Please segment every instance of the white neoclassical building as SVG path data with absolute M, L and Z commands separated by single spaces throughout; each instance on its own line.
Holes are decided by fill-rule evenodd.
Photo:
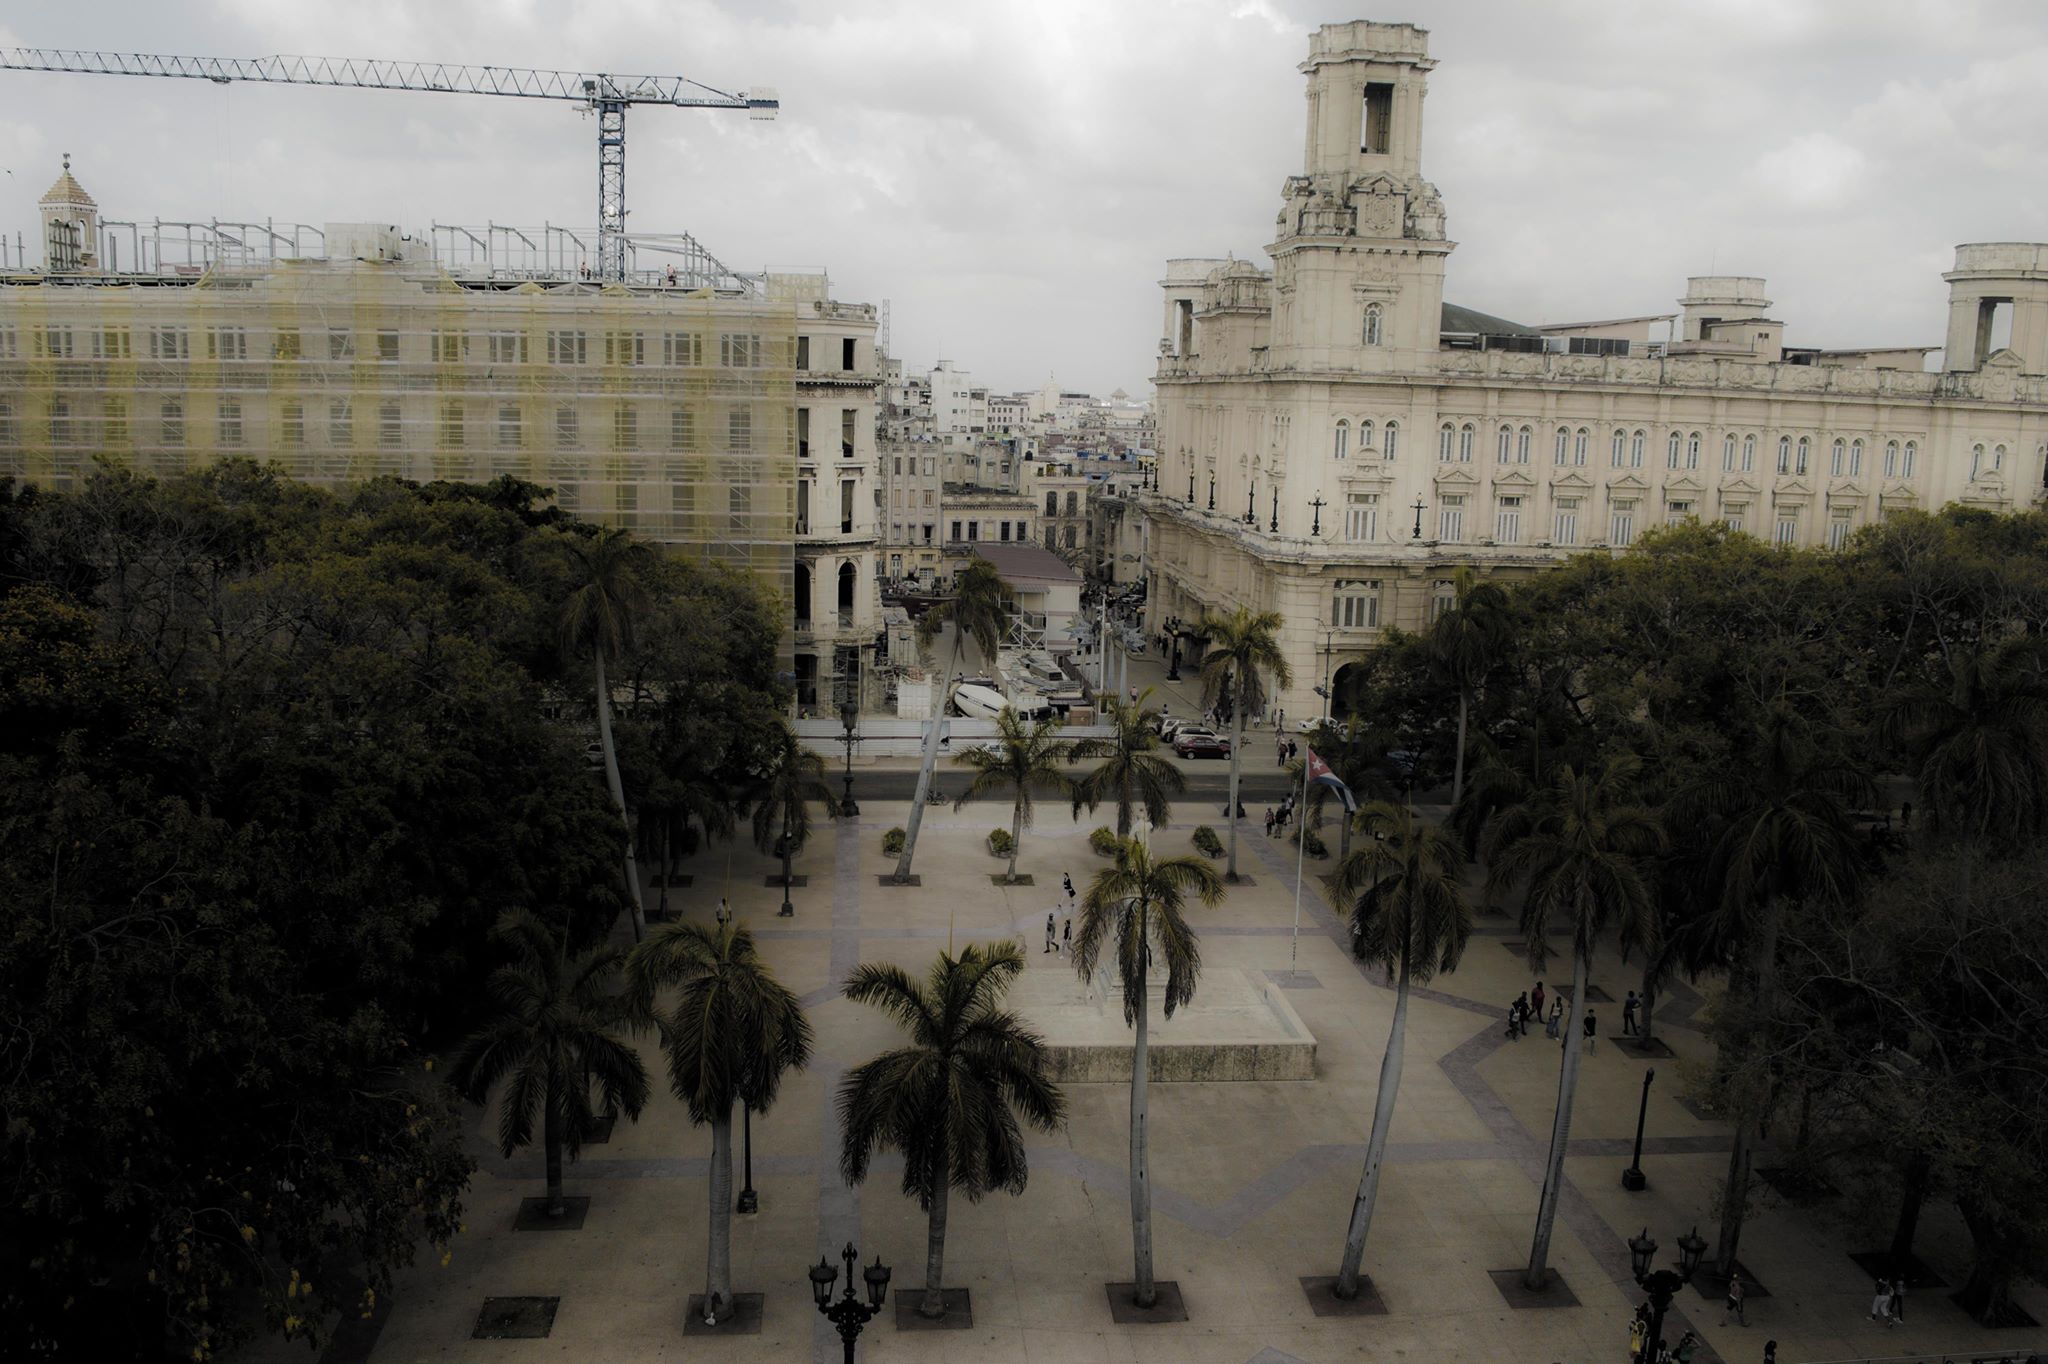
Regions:
M 2041 495 L 2048 456 L 2048 244 L 1994 243 L 1958 246 L 1940 370 L 1927 368 L 1936 346 L 1831 351 L 1788 346 L 1758 277 L 1694 277 L 1673 315 L 1529 327 L 1445 303 L 1446 208 L 1420 168 L 1428 34 L 1408 24 L 1324 25 L 1310 40 L 1305 169 L 1286 180 L 1269 270 L 1243 260 L 1179 259 L 1168 262 L 1158 374 L 1158 480 L 1137 498 L 1150 540 L 1150 625 L 1243 605 L 1282 612 L 1295 685 L 1279 702 L 1294 716 L 1320 713 L 1311 689 L 1374 646 L 1384 626 L 1420 627 L 1447 602 L 1456 565 L 1498 575 L 1528 574 L 1577 551 L 1623 549 L 1648 526 L 1698 517 L 1784 544 L 1833 545 L 1894 509 L 1959 503 L 2001 510 L 2029 506 Z

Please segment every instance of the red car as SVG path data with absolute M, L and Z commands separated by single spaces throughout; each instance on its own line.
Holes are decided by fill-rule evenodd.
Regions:
M 1231 752 L 1230 740 L 1210 733 L 1190 732 L 1177 735 L 1173 742 L 1173 748 L 1176 754 L 1182 757 L 1209 757 L 1228 758 Z

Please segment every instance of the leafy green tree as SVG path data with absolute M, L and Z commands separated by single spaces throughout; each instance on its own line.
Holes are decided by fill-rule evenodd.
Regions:
M 788 892 L 792 859 L 807 842 L 811 831 L 809 808 L 811 801 L 819 801 L 830 811 L 835 807 L 834 796 L 826 783 L 823 758 L 803 745 L 785 721 L 765 757 L 766 767 L 753 792 L 752 830 L 754 845 L 761 853 L 780 855 L 785 896 L 783 912 L 788 913 Z
M 672 1093 L 685 1104 L 693 1124 L 710 1126 L 712 1137 L 709 1185 L 709 1238 L 704 1304 L 711 1319 L 731 1305 L 732 1115 L 736 1103 L 762 1114 L 772 1105 L 785 1073 L 809 1064 L 812 1032 L 796 996 L 774 977 L 760 957 L 752 933 L 735 922 L 712 926 L 686 922 L 667 925 L 633 950 L 626 960 L 634 1015 L 656 1021 L 667 1060 Z M 677 993 L 665 1012 L 659 1006 L 659 995 L 670 987 Z
M 1468 716 L 1474 693 L 1480 688 L 1506 643 L 1506 594 L 1497 584 L 1479 581 L 1471 568 L 1462 566 L 1454 572 L 1454 603 L 1431 624 L 1427 637 L 1430 657 L 1445 682 L 1456 689 L 1458 697 L 1458 721 L 1452 805 L 1459 803 L 1463 790 Z
M 1471 931 L 1471 913 L 1460 882 L 1464 853 L 1443 827 L 1423 824 L 1412 808 L 1378 801 L 1358 811 L 1358 826 L 1372 839 L 1342 861 L 1325 886 L 1333 909 L 1350 915 L 1354 955 L 1383 969 L 1396 986 L 1395 1006 L 1382 1066 L 1366 1157 L 1348 1228 L 1334 1294 L 1342 1300 L 1355 1297 L 1402 1073 L 1411 985 L 1456 969 Z
M 540 1114 L 545 1161 L 547 1217 L 564 1215 L 563 1155 L 574 1160 L 593 1121 L 590 1084 L 595 1082 L 607 1108 L 637 1120 L 648 1098 L 649 1080 L 639 1056 L 612 1031 L 626 1019 L 622 996 L 615 990 L 624 953 L 604 944 L 571 955 L 565 931 L 547 925 L 529 910 L 508 911 L 494 928 L 494 936 L 512 950 L 516 959 L 491 974 L 490 992 L 502 1012 L 464 1043 L 450 1077 L 454 1087 L 473 1103 L 483 1104 L 500 1082 L 511 1081 L 500 1103 L 498 1134 L 504 1156 L 532 1142 L 535 1113 Z
M 629 647 L 648 605 L 642 578 L 653 550 L 621 529 L 602 529 L 586 539 L 570 536 L 560 541 L 575 568 L 575 586 L 560 608 L 560 634 L 565 653 L 590 656 L 595 676 L 594 704 L 607 783 L 624 829 L 624 871 L 636 942 L 646 940 L 646 924 L 635 854 L 633 820 L 624 792 L 613 734 L 611 690 L 606 665 Z
M 1501 811 L 1489 825 L 1483 844 L 1490 896 L 1526 883 L 1521 921 L 1533 964 L 1541 967 L 1547 952 L 1545 935 L 1560 923 L 1572 933 L 1573 983 L 1549 1153 L 1525 1283 L 1533 1291 L 1548 1285 L 1548 1253 L 1561 1186 L 1577 1079 L 1582 1027 L 1593 951 L 1599 937 L 1612 929 L 1625 949 L 1647 948 L 1653 921 L 1651 892 L 1643 874 L 1643 862 L 1664 846 L 1662 827 L 1655 813 L 1631 802 L 1641 765 L 1631 755 L 1613 757 L 1602 770 L 1583 774 L 1568 766 L 1560 769 L 1550 785 L 1519 805 Z
M 909 878 L 923 814 L 936 766 L 941 732 L 946 726 L 945 712 L 950 701 L 963 641 L 972 637 L 982 657 L 993 663 L 999 639 L 1006 622 L 1007 587 L 992 564 L 977 557 L 956 575 L 952 600 L 930 608 L 919 622 L 920 645 L 927 645 L 943 624 L 951 623 L 954 633 L 948 664 L 933 698 L 933 709 L 924 738 L 919 773 L 906 825 L 906 838 L 894 877 L 900 883 Z
M 1081 921 L 1074 943 L 1072 963 L 1083 982 L 1092 979 L 1103 948 L 1112 949 L 1122 990 L 1125 1022 L 1135 1028 L 1130 1100 L 1130 1188 L 1134 1250 L 1135 1301 L 1140 1308 L 1150 1308 L 1156 1300 L 1151 1240 L 1150 1185 L 1147 1146 L 1149 1060 L 1147 987 L 1155 950 L 1166 971 L 1164 1010 L 1167 1018 L 1192 999 L 1200 972 L 1199 940 L 1184 912 L 1190 895 L 1211 908 L 1221 902 L 1225 888 L 1219 875 L 1202 857 L 1186 856 L 1154 860 L 1146 840 L 1123 837 L 1112 865 L 1098 871 L 1080 904 Z
M 984 947 L 970 943 L 957 958 L 941 953 L 922 984 L 896 965 L 861 964 L 843 991 L 848 999 L 878 1008 L 895 1018 L 911 1035 L 910 1045 L 886 1052 L 848 1071 L 837 1094 L 842 1133 L 841 1175 L 850 1186 L 863 1182 L 876 1149 L 895 1149 L 905 1157 L 901 1188 L 929 1215 L 926 1284 L 919 1313 L 933 1320 L 945 1315 L 943 1276 L 949 1192 L 957 1188 L 972 1202 L 997 1189 L 1020 1195 L 1027 1184 L 1028 1163 L 1018 1118 L 1049 1134 L 1065 1120 L 1065 1098 L 1049 1077 L 1042 1039 L 1002 1005 L 1003 996 L 1025 963 L 1018 943 L 1007 941 Z
M 1186 789 L 1183 772 L 1159 753 L 1160 741 L 1155 726 L 1159 713 L 1145 706 L 1152 693 L 1148 687 L 1135 702 L 1106 696 L 1102 718 L 1111 730 L 1110 736 L 1076 741 L 1069 752 L 1072 760 L 1103 759 L 1099 765 L 1082 776 L 1073 789 L 1073 811 L 1077 817 L 1084 808 L 1092 813 L 1106 800 L 1116 801 L 1118 836 L 1130 836 L 1133 812 L 1141 808 L 1153 827 L 1164 825 L 1171 815 L 1171 798 Z
M 1256 612 L 1240 607 L 1227 616 L 1205 616 L 1197 630 L 1209 641 L 1200 672 L 1204 703 L 1212 706 L 1227 698 L 1232 712 L 1230 772 L 1226 812 L 1229 836 L 1226 880 L 1237 880 L 1237 814 L 1245 717 L 1263 707 L 1267 694 L 1261 672 L 1271 677 L 1273 687 L 1282 691 L 1293 684 L 1292 673 L 1277 638 L 1286 621 L 1278 612 Z
M 1072 795 L 1076 783 L 1060 769 L 1069 759 L 1070 745 L 1055 738 L 1063 724 L 1056 716 L 1033 723 L 1024 721 L 1013 708 L 1006 707 L 997 717 L 997 748 L 977 747 L 956 755 L 955 762 L 972 770 L 975 775 L 955 804 L 956 811 L 972 800 L 1006 788 L 1013 793 L 1012 841 L 1005 880 L 1015 882 L 1022 830 L 1032 822 L 1034 792 L 1065 796 Z

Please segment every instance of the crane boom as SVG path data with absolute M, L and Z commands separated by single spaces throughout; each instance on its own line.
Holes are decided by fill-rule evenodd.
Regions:
M 200 79 L 219 84 L 240 82 L 503 96 L 570 101 L 599 118 L 599 275 L 608 281 L 625 278 L 625 112 L 632 105 L 744 110 L 754 119 L 773 119 L 780 103 L 771 90 L 727 92 L 680 76 L 649 76 L 360 58 L 334 58 L 278 54 L 252 58 L 223 58 L 16 47 L 0 49 L 0 69 L 31 71 Z

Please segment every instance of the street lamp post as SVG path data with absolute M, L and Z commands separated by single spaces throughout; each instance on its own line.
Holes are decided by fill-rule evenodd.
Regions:
M 742 1102 L 743 1118 L 744 1184 L 737 1198 L 736 1211 L 742 1215 L 758 1212 L 758 1196 L 751 1179 L 751 1109 Z
M 1419 496 L 1414 506 L 1415 516 L 1412 538 L 1419 540 L 1421 532 L 1421 518 L 1426 506 Z
M 844 789 L 840 812 L 843 817 L 854 817 L 860 813 L 853 794 L 851 771 L 851 757 L 856 740 L 859 715 L 858 707 L 851 699 L 842 705 L 840 716 L 844 729 L 845 758 Z
M 1647 1186 L 1647 1180 L 1641 1168 L 1641 1160 L 1648 1096 L 1655 1072 L 1652 1067 L 1644 1074 L 1639 1110 L 1638 1124 L 1631 1164 L 1622 1172 L 1621 1181 L 1623 1188 L 1629 1191 L 1643 1191 Z
M 1665 1315 L 1676 1293 L 1691 1280 L 1706 1249 L 1706 1241 L 1698 1236 L 1696 1227 L 1678 1240 L 1681 1256 L 1678 1269 L 1651 1270 L 1658 1245 L 1645 1228 L 1637 1237 L 1628 1239 L 1633 1274 L 1638 1284 L 1648 1292 L 1651 1314 L 1642 1345 L 1636 1356 L 1636 1364 L 1649 1364 L 1655 1357 Z
M 790 917 L 794 915 L 789 893 L 791 877 L 790 872 L 791 841 L 786 830 L 778 835 L 774 848 L 775 856 L 780 860 L 782 867 L 781 883 L 784 893 L 782 903 L 778 913 L 779 917 Z
M 862 1272 L 868 1302 L 859 1301 L 855 1285 L 856 1250 L 849 1242 L 841 1254 L 846 1266 L 846 1283 L 841 1297 L 834 1302 L 832 1294 L 839 1273 L 822 1255 L 819 1264 L 808 1271 L 818 1309 L 836 1329 L 844 1344 L 844 1364 L 855 1364 L 855 1343 L 863 1327 L 880 1313 L 887 1294 L 892 1271 L 877 1260 Z

